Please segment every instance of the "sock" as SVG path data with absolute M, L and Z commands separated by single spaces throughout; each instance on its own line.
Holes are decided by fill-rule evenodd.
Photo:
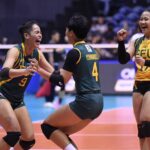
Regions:
M 67 145 L 64 149 L 65 150 L 77 150 L 71 143 Z

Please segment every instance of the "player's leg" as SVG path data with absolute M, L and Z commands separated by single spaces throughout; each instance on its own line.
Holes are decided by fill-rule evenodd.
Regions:
M 144 135 L 148 144 L 150 150 L 150 106 L 149 108 L 150 104 L 150 91 L 149 91 L 147 92 L 146 92 L 143 98 L 143 101 L 141 110 L 140 119 L 142 122 L 143 129 Z M 145 150 L 145 148 L 142 149 Z
M 14 146 L 18 141 L 20 136 L 20 129 L 18 121 L 12 108 L 9 102 L 5 99 L 0 99 L 0 123 L 5 130 L 7 134 L 6 135 L 6 136 L 1 139 L 0 142 L 0 149 L 9 150 L 9 148 Z
M 59 129 L 64 132 L 68 137 L 71 143 L 77 148 L 76 144 L 74 142 L 71 138 L 70 135 L 79 131 L 88 125 L 92 120 L 88 119 L 84 119 L 86 120 L 82 120 L 78 123 L 71 126 L 63 127 Z
M 65 148 L 68 144 L 69 146 L 70 141 L 66 135 L 61 129 L 67 127 L 71 126 L 76 125 L 82 121 L 85 123 L 83 125 L 75 129 L 77 131 L 81 129 L 85 126 L 93 119 L 97 118 L 100 114 L 102 110 L 103 106 L 102 98 L 101 94 L 91 94 L 89 95 L 84 95 L 84 99 L 82 96 L 78 97 L 75 101 L 72 102 L 68 105 L 62 107 L 55 112 L 46 119 L 42 125 L 42 128 L 43 132 L 48 139 L 50 139 L 62 148 Z M 85 122 L 82 120 L 88 120 Z M 71 128 L 70 131 L 71 133 Z
M 138 133 L 139 140 L 141 149 L 142 150 L 142 148 L 144 144 L 145 139 L 146 138 L 142 137 L 142 132 L 141 127 L 142 129 L 142 124 L 140 120 L 140 116 L 141 110 L 143 99 L 143 95 L 141 93 L 135 92 L 133 94 L 133 107 L 135 118 L 137 123 Z
M 25 106 L 15 109 L 15 112 L 19 122 L 21 130 L 21 135 L 20 140 L 15 147 L 15 149 L 20 150 L 25 149 L 29 149 L 35 144 L 34 131 L 31 119 L 30 118 L 29 114 L 26 107 Z
M 62 130 L 65 134 L 70 135 L 77 132 L 81 130 L 85 127 L 90 123 L 91 123 L 92 120 L 88 119 L 84 119 L 86 120 L 81 120 L 81 121 L 73 125 L 60 128 L 60 130 Z
M 71 144 L 67 136 L 64 132 L 59 129 L 66 126 L 71 126 L 75 124 L 76 124 L 82 120 L 71 110 L 69 105 L 66 105 L 57 110 L 51 115 L 47 118 L 41 126 L 43 132 L 46 137 L 51 140 L 56 144 L 63 149 L 64 149 Z M 76 149 L 75 147 L 74 149 Z

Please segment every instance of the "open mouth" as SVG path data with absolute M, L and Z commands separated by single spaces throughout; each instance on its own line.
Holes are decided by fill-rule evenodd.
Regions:
M 149 28 L 145 27 L 141 27 L 141 30 L 144 31 Z
M 41 41 L 42 40 L 37 40 L 35 41 L 37 45 L 40 45 Z

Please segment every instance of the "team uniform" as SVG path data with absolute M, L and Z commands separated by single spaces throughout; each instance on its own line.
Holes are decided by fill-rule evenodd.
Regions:
M 138 92 L 144 95 L 147 91 L 150 91 L 150 67 L 146 66 L 144 66 L 142 67 L 137 64 L 136 63 L 137 72 L 136 70 L 135 82 L 133 92 Z M 145 59 L 146 60 L 150 60 L 150 40 L 145 39 L 145 37 L 143 36 L 139 38 L 135 41 L 135 45 L 136 53 L 135 55 L 139 55 Z
M 75 85 L 77 94 L 76 97 L 75 101 L 74 101 L 69 104 L 74 113 L 82 119 L 94 119 L 99 116 L 102 111 L 103 107 L 103 100 L 101 92 L 100 80 L 99 59 L 97 55 L 95 50 L 83 41 L 79 42 L 77 42 L 72 50 L 68 52 L 67 56 L 63 69 L 69 71 L 73 73 L 73 77 L 75 81 Z
M 0 99 L 5 99 L 9 100 L 13 109 L 15 109 L 17 108 L 25 105 L 23 99 L 25 90 L 31 79 L 32 75 L 27 75 L 29 76 L 22 76 L 11 79 L 5 80 L 0 81 Z M 15 46 L 18 49 L 19 53 L 18 59 L 15 62 L 13 66 L 13 69 L 21 69 L 25 68 L 30 65 L 28 64 L 30 63 L 28 59 L 30 58 L 34 58 L 39 61 L 39 54 L 38 49 L 34 49 L 32 55 L 30 55 L 26 56 L 24 49 L 24 47 L 23 43 Z

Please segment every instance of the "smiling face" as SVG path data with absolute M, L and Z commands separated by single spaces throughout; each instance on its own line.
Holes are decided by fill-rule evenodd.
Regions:
M 139 22 L 140 30 L 141 28 L 142 34 L 143 32 L 146 37 L 150 37 L 150 12 L 148 11 L 144 11 L 141 16 Z
M 25 41 L 29 41 L 27 42 L 30 43 L 31 46 L 35 48 L 38 48 L 42 39 L 42 35 L 40 27 L 36 24 L 33 24 L 32 27 L 31 31 L 29 33 L 25 33 Z

